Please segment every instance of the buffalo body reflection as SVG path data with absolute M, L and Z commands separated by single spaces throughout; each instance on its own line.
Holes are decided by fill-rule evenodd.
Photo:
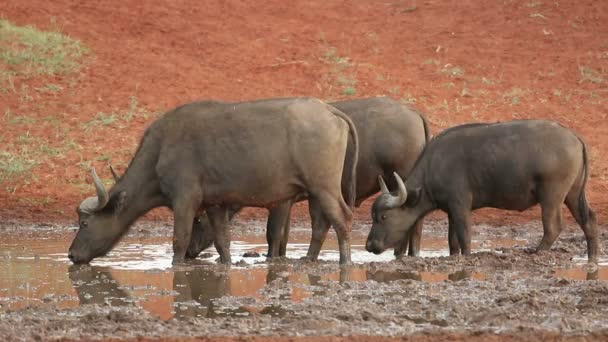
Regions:
M 133 302 L 128 293 L 120 288 L 119 284 L 112 276 L 108 268 L 95 266 L 83 265 L 72 265 L 69 269 L 69 278 L 77 294 L 81 305 L 90 304 L 94 304 L 115 306 L 128 305 Z

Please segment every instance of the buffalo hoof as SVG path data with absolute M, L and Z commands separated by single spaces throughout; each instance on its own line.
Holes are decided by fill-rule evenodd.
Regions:
M 172 261 L 172 265 L 175 266 L 185 265 L 187 264 L 187 260 L 183 257 L 174 257 Z
M 308 256 L 304 256 L 300 258 L 300 260 L 308 262 L 316 262 L 317 260 L 317 258 L 316 257 Z
M 339 263 L 340 268 L 347 268 L 353 266 L 353 264 L 351 260 L 341 260 Z
M 229 266 L 231 265 L 231 258 L 227 258 L 218 257 L 215 261 L 219 264 Z

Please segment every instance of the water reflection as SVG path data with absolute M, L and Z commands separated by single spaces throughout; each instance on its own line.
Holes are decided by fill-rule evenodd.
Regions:
M 398 280 L 410 280 L 421 281 L 422 277 L 420 273 L 416 272 L 391 271 L 371 271 L 367 270 L 366 275 L 368 280 L 373 280 L 373 281 L 386 283 Z
M 133 301 L 128 293 L 119 287 L 119 283 L 112 276 L 108 268 L 95 266 L 83 265 L 72 265 L 68 270 L 68 275 L 73 287 L 76 292 L 81 305 L 90 304 L 117 306 L 129 305 Z
M 224 316 L 232 316 L 247 315 L 252 311 L 242 307 L 235 309 L 227 309 L 218 307 L 213 300 L 226 296 L 231 296 L 230 279 L 230 272 L 227 270 L 220 271 L 207 269 L 198 267 L 184 271 L 178 271 L 174 272 L 173 281 L 173 290 L 178 293 L 175 296 L 175 317 L 203 317 L 212 318 Z

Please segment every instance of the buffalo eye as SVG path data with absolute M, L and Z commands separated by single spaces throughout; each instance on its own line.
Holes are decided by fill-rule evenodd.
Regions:
M 86 221 L 81 221 L 80 224 L 81 228 L 86 228 L 88 226 L 88 222 Z
M 381 214 L 381 218 L 382 222 L 384 219 L 385 221 L 387 217 L 384 213 L 382 216 Z

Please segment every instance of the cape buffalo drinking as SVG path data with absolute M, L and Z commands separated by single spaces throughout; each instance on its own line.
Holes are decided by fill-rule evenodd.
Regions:
M 505 123 L 463 125 L 446 130 L 431 140 L 416 163 L 405 184 L 398 175 L 399 191 L 395 194 L 389 193 L 381 177 L 379 181 L 384 193 L 373 203 L 372 214 L 373 224 L 365 246 L 368 251 L 378 254 L 399 242 L 414 223 L 433 209 L 440 209 L 448 213 L 450 254 L 470 254 L 470 235 L 469 231 L 471 211 L 479 208 L 488 207 L 522 211 L 540 202 L 544 234 L 536 251 L 549 249 L 562 229 L 561 204 L 565 203 L 584 232 L 587 242 L 589 261 L 596 261 L 598 248 L 595 214 L 588 206 L 585 195 L 585 187 L 589 173 L 586 148 L 582 140 L 570 130 L 553 122 L 541 120 L 525 120 Z
M 429 139 L 430 133 L 424 117 L 416 111 L 388 97 L 369 98 L 329 103 L 330 105 L 349 115 L 355 125 L 359 138 L 359 155 L 357 167 L 356 206 L 380 190 L 376 177 L 381 174 L 387 176 L 391 175 L 393 171 L 404 177 L 408 175 L 420 153 Z M 267 226 L 268 257 L 285 256 L 290 221 L 289 216 L 293 201 L 289 201 L 270 210 Z M 194 258 L 203 250 L 212 244 L 214 234 L 207 217 L 203 216 L 193 226 L 192 241 L 186 254 L 187 258 Z M 316 260 L 329 228 L 329 222 L 321 222 L 315 225 L 319 229 L 314 231 L 307 256 L 308 260 Z M 394 252 L 398 257 L 407 250 L 409 243 L 409 255 L 417 255 L 420 245 L 421 220 Z M 348 186 L 344 180 L 348 178 L 343 176 L 343 193 L 347 194 Z M 396 189 L 396 184 L 391 176 L 391 187 Z M 311 213 L 311 217 L 322 217 L 317 213 Z
M 339 239 L 340 263 L 350 263 L 350 222 L 352 214 L 350 207 L 354 203 L 358 139 L 352 122 L 344 113 L 316 99 L 311 98 L 264 99 L 253 102 L 227 103 L 211 101 L 188 104 L 177 108 L 161 117 L 147 129 L 126 172 L 108 193 L 93 169 L 93 177 L 98 196 L 84 200 L 78 208 L 80 228 L 69 250 L 69 258 L 75 263 L 85 263 L 108 252 L 138 217 L 155 207 L 168 206 L 174 211 L 173 263 L 183 262 L 190 239 L 193 221 L 198 212 L 205 210 L 216 232 L 214 241 L 222 263 L 230 263 L 229 245 L 230 239 L 226 223 L 228 205 L 271 207 L 304 192 L 309 193 L 313 203 L 333 224 Z M 343 167 L 352 171 L 345 174 L 350 178 L 349 206 L 344 200 L 341 189 Z M 349 131 L 354 146 L 351 153 L 347 154 Z

